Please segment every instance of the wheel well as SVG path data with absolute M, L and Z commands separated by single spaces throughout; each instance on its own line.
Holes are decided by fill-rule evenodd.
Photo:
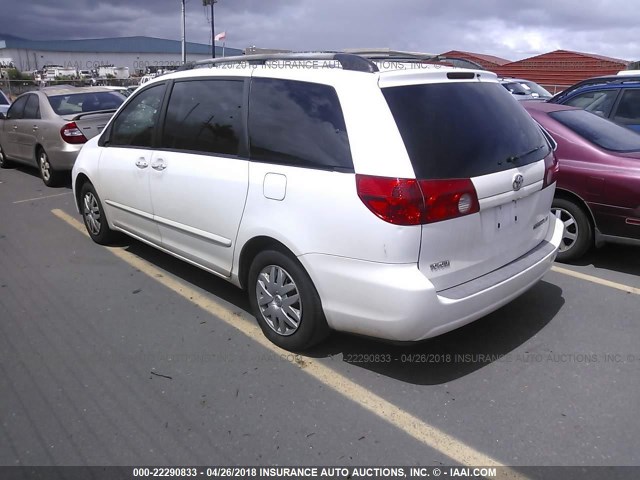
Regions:
M 260 252 L 268 249 L 277 250 L 285 254 L 290 255 L 293 259 L 297 259 L 294 253 L 282 243 L 270 237 L 261 236 L 250 239 L 243 247 L 240 256 L 238 276 L 241 287 L 245 288 L 247 283 L 247 279 L 250 267 L 253 260 Z
M 36 162 L 37 164 L 38 162 L 38 154 L 40 150 L 44 150 L 44 149 L 41 144 L 37 143 L 34 148 L 34 158 Z
M 81 208 L 81 190 L 85 183 L 90 182 L 89 178 L 85 174 L 81 173 L 76 177 L 75 188 L 75 200 L 79 210 Z
M 555 196 L 557 198 L 561 198 L 572 202 L 584 211 L 591 225 L 595 230 L 596 226 L 595 219 L 590 209 L 587 205 L 585 201 L 577 195 L 569 191 L 560 189 L 556 189 Z

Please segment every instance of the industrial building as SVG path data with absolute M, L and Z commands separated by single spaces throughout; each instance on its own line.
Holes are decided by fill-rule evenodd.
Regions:
M 496 68 L 511 62 L 511 61 L 500 57 L 489 55 L 470 52 L 454 50 L 449 51 L 441 54 L 441 56 L 451 58 L 458 58 L 476 63 L 486 69 L 492 71 Z
M 0 58 L 5 63 L 11 62 L 15 68 L 23 72 L 40 70 L 46 65 L 55 65 L 78 71 L 95 70 L 102 66 L 127 67 L 132 74 L 160 68 L 175 67 L 181 65 L 181 41 L 141 36 L 74 40 L 51 40 L 53 41 L 19 39 L 14 37 L 0 38 Z M 186 42 L 187 61 L 211 58 L 211 45 Z M 216 46 L 216 56 L 242 55 L 242 50 Z
M 557 50 L 499 66 L 489 69 L 501 76 L 524 78 L 531 80 L 543 86 L 553 94 L 585 79 L 598 76 L 615 74 L 627 68 L 629 61 L 594 54 L 562 50 Z

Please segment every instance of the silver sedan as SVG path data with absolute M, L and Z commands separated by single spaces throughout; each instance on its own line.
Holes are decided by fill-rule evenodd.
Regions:
M 73 166 L 78 153 L 87 140 L 99 134 L 113 114 L 126 98 L 121 94 L 103 87 L 49 87 L 41 90 L 26 93 L 18 97 L 11 105 L 6 114 L 0 113 L 0 168 L 5 168 L 12 161 L 38 167 L 43 181 L 48 186 L 55 186 L 63 181 Z

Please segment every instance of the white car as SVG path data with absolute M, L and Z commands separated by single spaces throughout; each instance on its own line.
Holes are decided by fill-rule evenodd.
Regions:
M 494 311 L 534 285 L 551 267 L 563 235 L 563 225 L 550 211 L 558 165 L 551 146 L 535 122 L 490 72 L 441 67 L 402 68 L 381 72 L 370 60 L 351 54 L 293 54 L 220 59 L 152 80 L 129 97 L 101 135 L 85 144 L 73 168 L 73 186 L 77 205 L 93 241 L 107 245 L 121 231 L 246 289 L 255 316 L 267 338 L 285 349 L 301 350 L 322 341 L 331 329 L 397 341 L 418 341 L 450 331 Z M 338 61 L 343 68 L 326 67 L 324 60 Z

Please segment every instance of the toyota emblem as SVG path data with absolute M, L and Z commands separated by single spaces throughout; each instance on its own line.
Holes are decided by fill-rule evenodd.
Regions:
M 522 174 L 517 174 L 514 178 L 512 186 L 514 191 L 519 191 L 522 187 L 524 182 L 524 178 Z

